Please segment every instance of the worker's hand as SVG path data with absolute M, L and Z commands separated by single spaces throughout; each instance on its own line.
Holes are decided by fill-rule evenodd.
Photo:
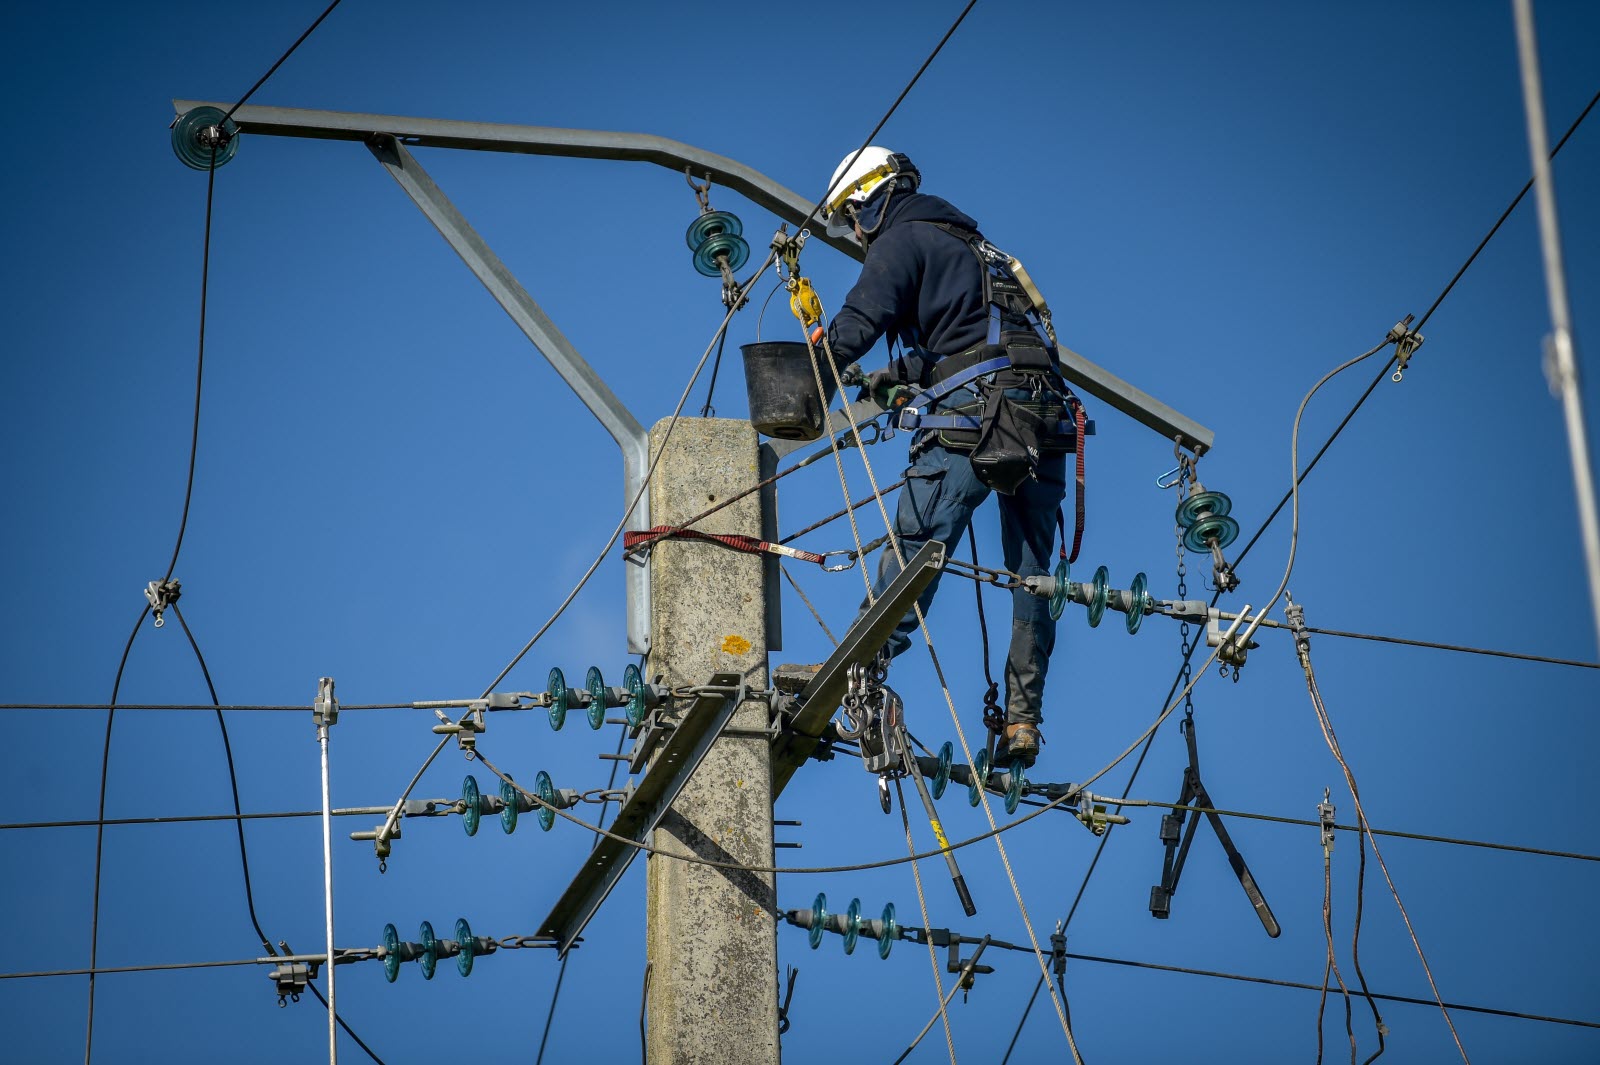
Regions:
M 858 398 L 870 398 L 880 406 L 887 410 L 903 405 L 910 397 L 909 391 L 897 382 L 893 373 L 888 368 L 871 372 L 865 376 L 861 393 Z

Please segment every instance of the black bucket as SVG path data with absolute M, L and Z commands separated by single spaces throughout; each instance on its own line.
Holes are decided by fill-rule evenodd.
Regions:
M 751 422 L 759 433 L 780 439 L 810 441 L 822 436 L 828 406 L 836 393 L 837 383 L 834 373 L 825 366 L 821 367 L 826 400 L 818 399 L 816 379 L 807 346 L 804 342 L 777 341 L 746 344 L 741 347 L 743 357 Z M 819 363 L 825 356 L 819 351 Z

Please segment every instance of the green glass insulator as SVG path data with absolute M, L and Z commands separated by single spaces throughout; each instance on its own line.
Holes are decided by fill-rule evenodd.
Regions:
M 550 805 L 542 805 L 538 808 L 537 815 L 542 830 L 549 831 L 553 825 L 556 816 L 554 805 L 556 797 L 551 778 L 545 771 L 541 770 L 536 777 L 534 793 L 545 803 Z
M 880 959 L 887 959 L 898 936 L 900 930 L 897 922 L 894 904 L 890 902 L 885 904 L 881 917 L 882 929 L 878 945 L 878 952 Z
M 1091 627 L 1097 627 L 1103 617 L 1108 604 L 1109 586 L 1109 576 L 1107 567 L 1102 565 L 1095 572 L 1092 583 L 1092 593 L 1087 607 L 1088 621 Z
M 556 731 L 560 731 L 564 724 L 569 707 L 569 694 L 562 671 L 558 668 L 553 667 L 548 675 L 547 686 L 551 701 L 548 713 L 551 726 Z
M 607 706 L 607 694 L 601 671 L 598 666 L 591 666 L 586 674 L 585 685 L 590 700 L 587 710 L 587 719 L 592 730 L 597 730 L 603 725 Z
M 1026 781 L 1022 767 L 1019 763 L 1013 762 L 1008 771 L 1009 780 L 1004 802 L 1006 814 L 1014 814 L 1024 793 L 1026 786 Z
M 630 727 L 637 727 L 642 724 L 647 711 L 647 694 L 640 670 L 637 665 L 631 663 L 625 668 L 622 684 L 629 693 L 629 699 L 625 706 L 626 719 Z
M 1231 510 L 1231 499 L 1221 492 L 1204 491 L 1193 494 L 1178 504 L 1175 514 L 1175 520 L 1181 528 L 1188 529 L 1201 519 L 1206 512 L 1218 517 L 1227 516 Z
M 736 215 L 723 211 L 714 211 L 702 214 L 693 221 L 686 231 L 686 244 L 691 251 L 697 250 L 706 240 L 719 234 L 729 234 L 736 237 L 742 235 L 742 223 Z
M 852 954 L 858 942 L 861 924 L 861 904 L 859 898 L 853 898 L 846 912 L 846 930 L 843 937 L 844 943 L 844 952 L 848 955 Z
M 520 795 L 510 780 L 502 780 L 499 791 L 503 806 L 500 817 L 502 828 L 506 834 L 514 833 L 518 820 Z
M 1231 517 L 1214 514 L 1197 521 L 1188 529 L 1184 536 L 1184 544 L 1191 551 L 1204 552 L 1209 550 L 1208 539 L 1214 538 L 1219 549 L 1224 549 L 1236 540 L 1240 530 L 1237 521 Z
M 980 804 L 982 793 L 986 789 L 988 776 L 991 768 L 990 755 L 986 747 L 976 755 L 971 771 L 971 778 L 969 784 L 969 805 L 975 807 Z
M 1148 583 L 1146 574 L 1141 571 L 1134 578 L 1129 591 L 1130 602 L 1125 621 L 1126 630 L 1131 635 L 1138 632 L 1151 601 L 1147 591 Z
M 828 916 L 825 893 L 819 892 L 814 901 L 811 913 L 811 924 L 808 930 L 810 948 L 817 949 L 820 945 L 825 930 L 824 925 Z
M 468 837 L 475 835 L 479 828 L 482 810 L 480 791 L 475 777 L 469 774 L 464 779 L 462 784 L 463 826 Z
M 460 949 L 456 959 L 456 964 L 459 974 L 464 977 L 469 976 L 472 970 L 476 946 L 472 934 L 470 926 L 465 918 L 459 918 L 455 925 L 455 937 Z
M 386 981 L 392 983 L 396 981 L 402 959 L 399 952 L 399 943 L 397 931 L 393 923 L 387 923 L 384 927 L 382 933 L 382 942 L 385 952 L 383 960 L 384 970 Z
M 1062 614 L 1067 601 L 1070 584 L 1070 567 L 1068 561 L 1064 558 L 1060 558 L 1054 572 L 1056 587 L 1049 600 L 1049 614 L 1052 620 L 1058 620 Z
M 223 165 L 232 159 L 238 150 L 238 130 L 233 120 L 224 118 L 225 113 L 216 107 L 203 106 L 192 109 L 177 119 L 171 130 L 172 147 L 179 160 L 186 166 L 199 171 L 206 171 Z M 223 141 L 214 145 L 212 139 L 219 128 L 223 134 Z
M 693 264 L 697 272 L 709 277 L 718 277 L 721 272 L 716 260 L 719 255 L 725 255 L 730 269 L 735 271 L 741 268 L 749 258 L 750 251 L 748 243 L 739 235 L 722 233 L 709 237 L 694 251 Z
M 425 920 L 421 924 L 419 930 L 419 938 L 422 947 L 422 951 L 418 958 L 423 975 L 426 980 L 431 980 L 435 974 L 438 957 L 438 943 L 430 922 Z
M 938 767 L 932 783 L 931 792 L 933 798 L 940 799 L 949 785 L 953 758 L 953 747 L 951 741 L 946 741 L 941 747 L 938 753 Z

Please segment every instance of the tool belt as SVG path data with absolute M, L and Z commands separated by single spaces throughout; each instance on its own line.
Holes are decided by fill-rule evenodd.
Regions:
M 1012 494 L 1026 480 L 1034 476 L 1043 454 L 1076 451 L 1083 408 L 1057 373 L 1049 352 L 1032 334 L 1004 334 L 999 344 L 987 344 L 936 363 L 930 386 L 899 411 L 897 426 L 905 430 L 934 431 L 941 446 L 969 452 L 978 479 L 1001 494 Z M 1030 399 L 1015 399 L 1006 392 L 1021 389 L 1030 392 Z

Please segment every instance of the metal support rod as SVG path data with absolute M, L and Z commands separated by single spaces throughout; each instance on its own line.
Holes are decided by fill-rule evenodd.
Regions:
M 320 678 L 318 692 L 313 708 L 320 750 L 322 816 L 326 957 L 335 958 L 332 874 L 332 830 L 329 773 L 329 727 L 337 721 L 338 708 L 334 693 L 334 678 Z M 337 1024 L 334 963 L 326 965 L 330 1065 L 337 1065 Z
M 636 494 L 640 499 L 628 515 L 627 529 L 640 530 L 648 527 L 649 493 L 644 487 L 649 463 L 648 438 L 645 429 L 521 285 L 510 270 L 465 219 L 406 148 L 391 134 L 376 134 L 366 145 L 526 336 L 612 436 L 622 450 L 624 465 L 624 506 L 632 504 Z M 650 642 L 650 588 L 648 558 L 644 565 L 624 567 L 627 598 L 627 631 L 630 654 L 648 653 Z
M 1600 527 L 1573 335 L 1549 151 L 1534 19 L 1531 0 L 1514 0 L 1518 52 L 1533 168 L 1542 256 L 1553 330 L 1546 339 L 1545 370 L 1552 392 L 1561 399 L 1564 411 L 1593 613 L 1598 638 L 1600 634 Z
M 939 844 L 964 913 L 969 917 L 975 916 L 977 909 L 939 819 L 936 807 L 924 781 L 916 756 L 912 753 L 910 741 L 902 720 L 896 720 L 893 725 L 901 752 L 906 774 L 910 776 L 923 805 L 933 833 Z

